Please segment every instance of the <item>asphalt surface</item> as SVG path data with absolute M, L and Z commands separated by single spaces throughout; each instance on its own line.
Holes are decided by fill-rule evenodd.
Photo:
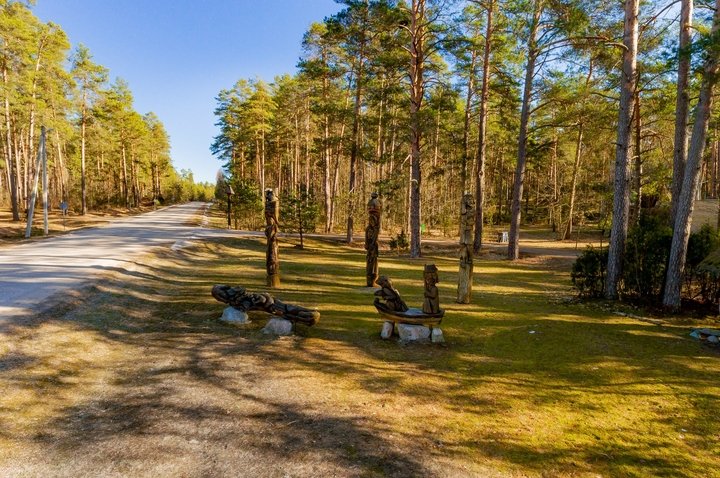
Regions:
M 0 322 L 15 317 L 31 315 L 42 309 L 51 297 L 82 286 L 100 274 L 111 270 L 126 269 L 132 266 L 133 260 L 155 247 L 181 247 L 184 242 L 212 234 L 211 230 L 186 225 L 190 219 L 204 211 L 206 204 L 198 202 L 174 206 L 112 222 L 99 227 L 84 229 L 69 234 L 0 249 Z

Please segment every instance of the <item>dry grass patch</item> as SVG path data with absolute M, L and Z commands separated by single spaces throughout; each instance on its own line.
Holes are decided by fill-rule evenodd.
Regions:
M 208 294 L 214 283 L 236 284 L 264 291 L 264 249 L 261 239 L 237 239 L 203 244 L 139 261 L 135 270 L 103 280 L 73 310 L 39 317 L 34 322 L 4 327 L 0 365 L 0 419 L 0 475 L 40 475 L 223 476 L 709 476 L 719 467 L 720 354 L 687 338 L 688 326 L 658 326 L 615 315 L 591 304 L 559 304 L 556 298 L 570 293 L 564 264 L 530 259 L 514 264 L 485 255 L 477 264 L 474 305 L 454 305 L 457 262 L 445 255 L 416 260 L 388 255 L 381 257 L 380 272 L 391 276 L 410 305 L 422 303 L 422 263 L 435 262 L 440 270 L 442 306 L 448 310 L 443 324 L 447 345 L 403 345 L 379 340 L 380 323 L 372 305 L 372 293 L 364 287 L 364 255 L 358 250 L 312 239 L 302 251 L 285 242 L 281 249 L 282 287 L 274 293 L 285 301 L 319 308 L 323 318 L 315 328 L 298 327 L 296 337 L 273 339 L 261 335 L 263 316 L 241 329 L 218 323 L 223 307 Z

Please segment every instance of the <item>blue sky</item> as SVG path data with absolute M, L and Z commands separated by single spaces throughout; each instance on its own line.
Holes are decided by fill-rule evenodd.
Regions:
M 108 68 L 113 79 L 118 76 L 128 81 L 135 98 L 135 109 L 143 114 L 153 110 L 165 124 L 171 139 L 173 160 L 177 169 L 191 169 L 197 181 L 213 181 L 221 163 L 209 153 L 209 146 L 216 131 L 213 111 L 215 104 L 214 98 L 221 89 L 231 87 L 237 79 L 260 77 L 270 82 L 276 75 L 295 72 L 301 49 L 302 36 L 311 23 L 338 12 L 341 7 L 332 0 L 37 0 L 34 12 L 41 20 L 58 23 L 68 35 L 73 47 L 81 42 L 89 48 L 96 62 Z

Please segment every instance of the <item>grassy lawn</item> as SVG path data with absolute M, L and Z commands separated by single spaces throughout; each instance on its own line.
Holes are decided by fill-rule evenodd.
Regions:
M 447 310 L 443 328 L 446 345 L 402 344 L 379 340 L 381 323 L 372 306 L 372 292 L 364 286 L 364 251 L 312 239 L 302 251 L 285 241 L 281 248 L 282 287 L 273 293 L 285 301 L 319 308 L 323 318 L 313 329 L 299 326 L 295 337 L 272 339 L 261 334 L 264 316 L 245 327 L 226 326 L 217 321 L 224 307 L 209 295 L 213 283 L 243 285 L 252 291 L 264 290 L 264 246 L 260 237 L 211 242 L 140 259 L 130 272 L 107 277 L 65 305 L 22 324 L 0 326 L 0 476 L 359 476 L 578 476 L 717 476 L 720 465 L 720 352 L 689 339 L 689 324 L 660 326 L 613 314 L 614 306 L 569 303 L 568 263 L 531 258 L 513 264 L 488 254 L 477 260 L 473 305 L 455 305 L 457 262 L 453 253 L 433 252 L 420 260 L 381 254 L 380 273 L 389 275 L 410 306 L 422 304 L 422 264 L 433 261 L 440 269 L 441 305 Z

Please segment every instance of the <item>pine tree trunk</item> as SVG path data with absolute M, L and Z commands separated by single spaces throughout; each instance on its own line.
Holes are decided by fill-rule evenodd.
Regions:
M 121 147 L 122 163 L 122 171 L 123 197 L 125 206 L 128 210 L 130 208 L 129 197 L 128 179 L 127 172 L 127 167 L 126 148 L 124 142 Z
M 477 164 L 475 170 L 475 218 L 473 248 L 474 254 L 479 254 L 482 247 L 482 241 L 484 221 L 485 183 L 486 146 L 489 88 L 489 76 L 491 48 L 491 42 L 493 30 L 493 20 L 494 0 L 490 0 L 487 9 L 487 17 L 483 58 L 482 85 L 480 101 L 480 112 L 479 123 Z
M 521 206 L 527 157 L 527 138 L 533 80 L 538 53 L 538 48 L 536 43 L 540 17 L 543 9 L 542 0 L 535 0 L 534 5 L 533 21 L 530 27 L 530 35 L 528 39 L 528 56 L 523 94 L 518 142 L 518 151 L 516 171 L 514 181 L 508 249 L 508 259 L 516 261 L 519 257 L 519 232 L 521 217 Z
M 640 99 L 639 92 L 636 92 L 634 110 L 635 135 L 633 161 L 634 171 L 632 183 L 635 196 L 635 202 L 631 218 L 632 224 L 637 224 L 640 218 L 642 203 L 642 176 L 643 172 L 642 163 L 642 135 L 640 109 Z
M 702 158 L 710 116 L 712 109 L 714 88 L 718 80 L 720 60 L 720 52 L 717 48 L 717 35 L 720 25 L 720 0 L 716 0 L 710 46 L 706 49 L 707 57 L 703 73 L 703 79 L 698 103 L 695 112 L 695 121 L 692 131 L 683 178 L 683 182 L 678 201 L 674 226 L 673 237 L 668 264 L 663 300 L 663 306 L 672 311 L 678 311 L 681 305 L 681 288 L 687 250 L 687 246 L 690 233 L 695 196 L 697 192 L 702 166 Z
M 675 127 L 673 157 L 673 172 L 671 190 L 671 222 L 676 216 L 677 205 L 683 181 L 684 170 L 687 156 L 687 137 L 689 102 L 689 96 L 688 87 L 691 57 L 690 52 L 693 9 L 693 0 L 681 0 L 681 9 L 678 58 L 678 71 L 676 97 Z
M 85 93 L 83 93 L 83 103 L 81 115 L 81 215 L 85 215 L 87 211 L 86 175 L 86 116 L 85 97 Z
M 572 234 L 573 226 L 573 220 L 575 199 L 578 174 L 580 166 L 584 124 L 581 121 L 578 127 L 578 134 L 576 144 L 575 157 L 571 180 L 567 225 L 559 240 L 565 240 Z
M 326 112 L 323 118 L 323 190 L 325 211 L 325 233 L 330 233 L 332 224 L 331 182 L 330 172 L 331 162 L 330 133 L 330 120 L 329 116 Z M 328 102 L 328 79 L 327 74 L 323 74 L 323 103 L 325 106 Z M 323 64 L 327 63 L 326 53 L 323 50 Z
M 421 120 L 420 115 L 424 93 L 425 29 L 425 0 L 412 0 L 411 11 L 411 41 L 410 52 L 411 56 L 410 73 L 410 137 L 411 149 L 410 214 L 410 256 L 414 258 L 421 257 L 421 215 L 420 204 L 421 170 L 420 166 L 421 160 Z
M 8 184 L 10 188 L 12 215 L 13 221 L 20 221 L 19 210 L 19 194 L 17 176 L 13 171 L 17 171 L 13 157 L 13 143 L 11 122 L 10 105 L 8 94 L 9 90 L 9 84 L 7 67 L 3 65 L 3 80 L 6 92 L 5 101 L 6 142 L 7 153 L 6 154 L 6 164 L 9 175 L 9 179 Z
M 332 227 L 332 202 L 331 185 L 331 149 L 329 143 L 329 117 L 326 115 L 324 119 L 323 136 L 323 142 L 324 146 L 323 151 L 323 188 L 325 211 L 325 232 L 330 234 Z
M 609 299 L 618 299 L 618 285 L 621 277 L 625 243 L 627 237 L 630 187 L 629 183 L 630 177 L 629 145 L 632 126 L 632 114 L 634 107 L 634 94 L 636 87 L 636 76 L 639 0 L 625 0 L 624 38 L 623 67 L 621 77 L 621 84 L 616 151 L 612 229 L 609 246 L 607 272 L 605 288 L 605 296 Z
M 353 227 L 355 200 L 355 193 L 360 137 L 360 125 L 363 79 L 364 81 L 364 61 L 366 37 L 365 38 L 366 31 L 362 31 L 363 38 L 360 45 L 358 54 L 355 81 L 355 91 L 353 115 L 352 136 L 351 140 L 350 165 L 348 191 L 348 201 L 346 243 L 352 243 L 353 237 Z M 364 16 L 362 28 L 366 28 L 368 18 Z M 367 8 L 363 11 L 367 13 Z
M 470 127 L 472 106 L 475 78 L 475 69 L 477 58 L 477 51 L 473 48 L 471 54 L 471 63 L 468 78 L 465 106 L 463 136 L 463 153 L 461 165 L 461 195 L 468 191 L 468 164 L 472 164 L 470 148 Z M 437 140 L 436 142 L 436 152 L 437 150 Z
M 352 134 L 350 157 L 349 184 L 348 185 L 348 204 L 346 240 L 347 243 L 352 243 L 353 237 L 353 228 L 355 195 L 355 191 L 357 174 L 357 162 L 359 143 L 359 135 L 360 111 L 362 95 L 361 84 L 361 66 L 359 66 L 358 74 L 356 78 L 356 85 Z

